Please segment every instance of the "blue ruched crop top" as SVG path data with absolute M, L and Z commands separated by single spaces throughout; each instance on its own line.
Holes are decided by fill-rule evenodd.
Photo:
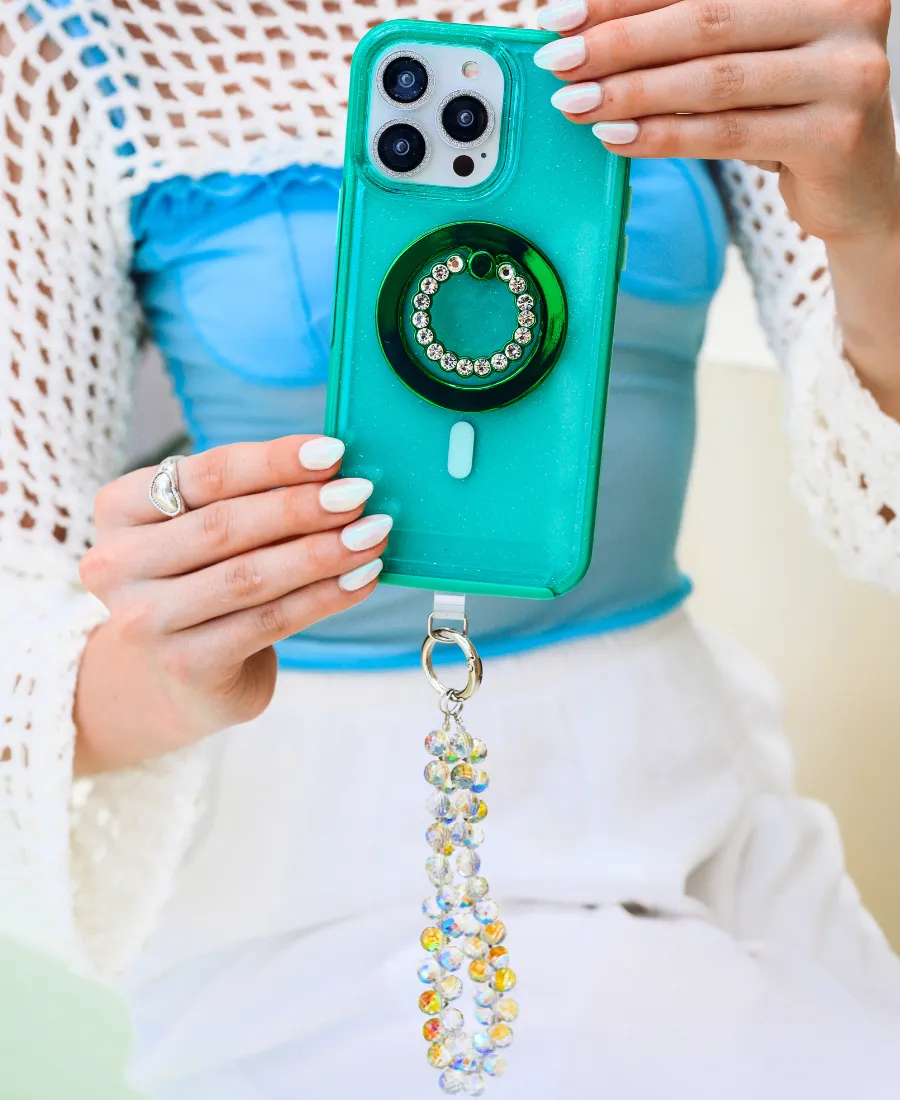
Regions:
M 162 351 L 196 449 L 322 430 L 331 317 L 339 169 L 291 167 L 266 176 L 213 175 L 200 180 L 178 177 L 154 185 L 133 201 L 134 281 L 154 338 Z M 691 587 L 676 565 L 675 549 L 693 450 L 695 366 L 710 302 L 723 274 L 727 229 L 724 212 L 707 167 L 699 161 L 634 161 L 628 261 L 621 283 L 593 557 L 587 577 L 571 592 L 551 602 L 471 596 L 468 609 L 481 652 L 501 653 L 635 624 L 663 614 L 684 599 Z M 276 647 L 282 665 L 311 668 L 379 668 L 415 665 L 432 594 L 383 584 L 366 602 L 292 637 Z

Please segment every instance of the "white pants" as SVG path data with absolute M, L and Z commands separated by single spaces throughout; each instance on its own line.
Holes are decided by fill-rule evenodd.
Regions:
M 831 813 L 793 793 L 789 750 L 779 728 L 777 694 L 766 672 L 734 647 L 700 634 L 683 612 L 648 627 L 489 663 L 483 693 L 467 707 L 468 728 L 488 742 L 491 777 L 483 869 L 506 918 L 521 1010 L 507 1073 L 489 1092 L 522 1100 L 895 1100 L 900 1094 L 900 965 L 844 875 L 839 837 Z M 138 1036 L 131 1080 L 158 1100 L 419 1099 L 437 1091 L 436 1074 L 426 1063 L 417 1002 L 421 897 L 426 893 L 421 736 L 434 724 L 435 702 L 417 673 L 285 675 L 265 716 L 220 738 L 207 811 L 158 933 L 125 985 Z

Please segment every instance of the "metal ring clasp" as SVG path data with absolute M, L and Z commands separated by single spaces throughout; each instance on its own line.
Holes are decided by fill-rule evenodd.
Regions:
M 433 689 L 443 697 L 448 696 L 455 700 L 461 701 L 468 700 L 475 692 L 483 681 L 483 665 L 474 645 L 464 632 L 451 628 L 443 627 L 431 629 L 429 623 L 429 632 L 421 647 L 421 662 L 425 675 Z M 458 645 L 466 659 L 468 674 L 466 685 L 460 689 L 446 687 L 435 674 L 432 657 L 435 642 Z

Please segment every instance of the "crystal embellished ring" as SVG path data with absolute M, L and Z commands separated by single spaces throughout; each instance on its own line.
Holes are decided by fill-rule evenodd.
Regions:
M 522 398 L 544 380 L 559 358 L 566 332 L 566 299 L 560 279 L 548 258 L 523 236 L 496 224 L 470 222 L 443 226 L 416 240 L 394 261 L 381 286 L 377 307 L 378 335 L 385 357 L 402 382 L 428 402 L 456 411 L 475 412 L 499 408 Z M 486 315 L 482 331 L 470 324 L 459 326 L 457 337 L 443 333 L 435 318 L 435 301 L 444 302 L 450 284 L 466 278 L 484 286 L 501 284 L 510 294 L 509 327 L 504 336 L 494 317 Z M 471 340 L 471 347 L 458 346 Z
M 505 261 L 495 265 L 493 259 L 484 252 L 473 252 L 467 262 L 460 254 L 454 254 L 433 266 L 431 274 L 421 279 L 412 298 L 412 323 L 416 331 L 417 344 L 424 346 L 428 358 L 439 363 L 441 369 L 448 373 L 454 371 L 463 379 L 474 374 L 481 378 L 505 371 L 511 362 L 518 360 L 533 337 L 535 299 L 528 291 L 528 283 L 516 270 L 512 263 Z M 447 349 L 433 329 L 429 311 L 434 297 L 443 282 L 471 267 L 481 258 L 494 269 L 496 277 L 514 294 L 517 313 L 516 328 L 504 347 L 474 358 L 462 357 Z

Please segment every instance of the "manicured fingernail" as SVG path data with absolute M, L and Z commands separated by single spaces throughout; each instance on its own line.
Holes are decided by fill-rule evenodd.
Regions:
M 374 487 L 371 481 L 361 478 L 346 478 L 329 482 L 320 489 L 319 498 L 321 506 L 328 512 L 337 513 L 353 510 L 363 504 L 369 497 L 373 491 Z
M 549 31 L 560 32 L 571 30 L 576 28 L 587 20 L 587 7 L 586 0 L 562 0 L 562 2 L 552 4 L 544 8 L 539 12 L 537 22 L 540 27 Z
M 339 587 L 348 592 L 356 591 L 370 583 L 379 575 L 383 568 L 383 560 L 378 558 L 338 577 Z
M 361 551 L 370 549 L 385 539 L 393 526 L 393 519 L 388 515 L 378 514 L 364 517 L 345 527 L 341 534 L 341 540 L 345 547 L 353 551 Z
M 302 466 L 308 470 L 321 470 L 330 468 L 343 456 L 345 449 L 344 443 L 338 439 L 325 436 L 321 436 L 309 440 L 302 445 L 299 451 L 299 459 Z
M 551 104 L 563 112 L 571 114 L 580 114 L 597 108 L 602 104 L 604 97 L 604 88 L 598 83 L 591 82 L 569 85 L 559 89 L 551 97 Z
M 608 122 L 595 124 L 592 128 L 592 133 L 603 142 L 613 145 L 625 145 L 634 142 L 639 134 L 639 127 L 637 123 L 629 121 L 622 122 Z
M 576 36 L 571 38 L 555 40 L 541 47 L 534 56 L 534 62 L 538 67 L 553 71 L 565 71 L 583 64 L 586 58 L 585 42 L 583 36 Z

